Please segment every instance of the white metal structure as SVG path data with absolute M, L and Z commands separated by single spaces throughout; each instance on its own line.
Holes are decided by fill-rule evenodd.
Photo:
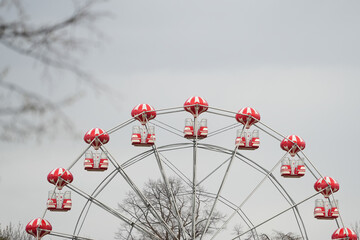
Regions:
M 286 179 L 281 177 L 280 172 L 281 164 L 289 155 L 289 151 L 279 155 L 280 150 L 279 144 L 286 137 L 260 120 L 251 127 L 262 140 L 259 149 L 252 151 L 244 151 L 238 148 L 234 143 L 237 136 L 242 136 L 245 130 L 245 126 L 234 119 L 237 112 L 208 106 L 208 110 L 200 115 L 207 118 L 208 134 L 206 138 L 198 138 L 196 134 L 199 127 L 197 116 L 193 116 L 195 138 L 184 138 L 184 120 L 189 117 L 189 113 L 185 111 L 183 107 L 178 107 L 156 110 L 157 118 L 145 122 L 144 128 L 151 129 L 156 128 L 156 142 L 147 148 L 138 148 L 131 145 L 130 139 L 133 125 L 139 124 L 137 120 L 131 118 L 118 125 L 106 131 L 111 137 L 129 139 L 127 146 L 117 146 L 135 151 L 132 157 L 127 159 L 113 155 L 111 150 L 112 138 L 106 146 L 101 145 L 99 150 L 106 154 L 109 162 L 109 169 L 105 171 L 103 180 L 88 193 L 76 186 L 76 182 L 84 180 L 76 177 L 77 173 L 73 171 L 76 181 L 65 186 L 72 191 L 73 195 L 77 194 L 87 200 L 73 229 L 66 233 L 51 232 L 50 235 L 71 239 L 92 239 L 80 236 L 85 235 L 81 230 L 86 222 L 87 214 L 94 205 L 138 230 L 152 235 L 154 239 L 159 238 L 152 234 L 150 229 L 144 225 L 139 224 L 135 219 L 116 210 L 115 206 L 110 206 L 97 198 L 112 181 L 118 180 L 120 175 L 122 180 L 145 204 L 149 204 L 150 211 L 158 220 L 173 239 L 183 240 L 242 239 L 251 232 L 253 239 L 259 239 L 258 234 L 263 226 L 270 225 L 278 219 L 284 221 L 282 216 L 286 214 L 285 224 L 294 223 L 297 228 L 296 232 L 304 239 L 312 239 L 307 230 L 305 221 L 298 206 L 310 200 L 312 207 L 316 196 L 321 193 L 311 189 L 311 194 L 301 193 L 295 197 L 290 194 L 294 191 L 287 186 L 300 187 L 299 179 Z M 202 195 L 212 200 L 209 204 L 208 219 L 217 210 L 226 214 L 224 220 L 212 233 L 195 237 L 196 218 L 193 216 L 191 237 L 183 234 L 179 238 L 167 225 L 165 221 L 140 190 L 143 186 L 136 183 L 136 176 L 128 174 L 128 169 L 140 168 L 145 161 L 153 161 L 152 169 L 146 169 L 146 171 L 156 172 L 169 189 L 169 177 L 178 176 L 192 191 L 192 207 L 195 212 L 196 205 L 196 197 Z M 304 152 L 300 150 L 296 155 L 303 160 L 307 170 L 305 178 L 313 182 L 323 176 Z M 84 158 L 85 153 L 90 149 L 91 143 L 66 169 L 71 169 Z M 181 225 L 182 220 L 181 214 L 175 202 L 174 197 L 171 193 L 171 200 L 174 206 L 172 210 Z M 270 144 L 276 153 L 268 152 L 259 152 L 260 158 L 267 160 L 258 160 L 256 155 L 265 144 Z M 334 221 L 334 229 L 344 227 L 341 216 Z M 234 234 L 232 226 L 241 224 L 243 228 L 242 233 Z M 209 221 L 205 221 L 204 226 L 204 233 L 209 226 Z M 177 122 L 171 122 L 174 118 L 166 117 L 176 115 Z M 79 208 L 74 201 L 73 208 Z M 312 212 L 314 208 L 309 208 L 307 212 Z M 281 199 L 273 203 L 272 199 Z M 338 203 L 333 198 L 332 203 Z M 328 232 L 329 238 L 333 232 Z M 54 231 L 57 227 L 53 225 Z

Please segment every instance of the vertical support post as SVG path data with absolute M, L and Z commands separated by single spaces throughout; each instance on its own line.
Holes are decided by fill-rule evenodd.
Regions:
M 196 205 L 197 191 L 196 187 L 197 183 L 196 182 L 197 162 L 197 158 L 198 138 L 198 125 L 197 120 L 198 122 L 198 115 L 199 105 L 195 106 L 194 126 L 194 128 L 195 138 L 193 148 L 193 170 L 192 189 L 192 239 L 195 240 L 196 236 L 196 221 L 197 217 L 196 214 L 196 210 L 197 206 Z
M 170 200 L 174 209 L 177 220 L 179 225 L 180 231 L 181 233 L 179 237 L 182 235 L 185 236 L 186 231 L 185 233 L 184 225 L 179 212 L 177 205 L 176 200 L 167 177 L 166 174 L 165 170 L 162 164 L 159 154 L 156 144 L 155 142 L 153 146 L 152 146 L 157 163 L 164 182 L 166 187 L 167 194 L 170 196 Z M 150 133 L 149 129 L 150 129 L 148 125 L 148 121 L 146 121 L 145 127 L 148 135 Z M 172 210 L 170 207 L 170 211 Z
M 240 140 L 238 144 L 236 144 L 236 145 L 230 160 L 227 168 L 224 175 L 221 183 L 219 187 L 218 191 L 211 209 L 206 222 L 204 229 L 200 238 L 200 240 L 202 240 L 202 239 L 206 232 L 210 224 L 211 218 L 216 205 L 222 190 L 229 172 L 233 161 L 237 151 L 240 142 Z M 245 128 L 248 125 L 249 119 L 246 124 L 243 127 L 240 135 L 241 137 L 243 133 Z

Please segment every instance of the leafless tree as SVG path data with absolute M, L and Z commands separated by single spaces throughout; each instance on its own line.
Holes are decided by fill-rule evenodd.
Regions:
M 2 229 L 0 225 L 0 240 L 31 240 L 33 239 L 30 235 L 25 232 L 25 228 L 23 225 L 19 224 L 16 226 L 15 226 L 11 223 Z
M 153 234 L 161 239 L 166 240 L 172 239 L 172 237 L 168 235 L 163 225 L 153 215 L 149 209 L 149 207 L 144 205 L 139 196 L 132 192 L 129 192 L 123 202 L 118 205 L 120 211 L 129 216 L 135 222 L 145 227 Z M 172 206 L 173 202 L 169 194 L 163 181 L 159 180 L 156 181 L 150 180 L 145 185 L 142 192 L 156 210 L 161 216 L 173 232 L 179 236 L 181 235 L 181 227 L 178 222 L 177 218 Z M 179 178 L 170 178 L 169 182 L 171 190 L 175 198 L 176 202 L 183 224 L 186 236 L 191 237 L 192 221 L 192 209 L 191 202 L 192 196 L 189 187 L 183 183 Z M 209 213 L 211 200 L 210 199 L 199 194 L 196 201 L 196 232 L 195 234 L 198 238 L 202 233 L 204 229 L 206 220 Z M 130 239 L 135 240 L 152 239 L 152 237 L 142 232 L 136 230 L 127 224 L 123 224 L 116 235 L 116 239 Z M 211 218 L 209 227 L 206 233 L 211 233 L 217 225 L 225 216 L 219 212 L 215 211 Z
M 294 233 L 290 232 L 285 234 L 285 233 L 278 231 L 273 231 L 275 232 L 271 235 L 263 233 L 259 233 L 258 235 L 255 231 L 251 232 L 250 232 L 241 237 L 241 239 L 239 236 L 239 240 L 301 240 L 302 238 Z M 234 228 L 234 234 L 237 236 L 241 235 L 243 233 L 242 226 L 240 225 L 236 225 Z
M 239 240 L 252 240 L 256 239 L 257 240 L 267 240 L 269 239 L 265 237 L 267 236 L 261 236 L 266 234 L 260 234 L 259 236 L 255 230 L 250 231 L 246 234 L 243 235 L 245 236 L 240 237 L 244 232 L 242 226 L 243 225 L 238 224 L 236 226 L 235 224 L 233 231 L 234 231 L 234 235 L 239 236 L 238 239 Z
M 355 232 L 358 237 L 359 240 L 360 236 L 360 221 L 359 221 L 355 222 L 355 223 L 351 225 L 351 229 Z
M 23 0 L 0 0 L 0 44 L 23 57 L 29 57 L 42 66 L 44 72 L 61 71 L 69 74 L 72 78 L 86 83 L 91 88 L 95 86 L 96 90 L 106 91 L 102 84 L 101 87 L 89 73 L 81 68 L 81 61 L 85 53 L 101 34 L 95 24 L 105 13 L 96 10 L 95 6 L 104 0 L 72 0 L 73 8 L 63 19 L 36 23 L 23 5 Z M 10 75 L 12 66 L 7 66 L 0 69 L 0 139 L 4 141 L 18 140 L 30 136 L 37 136 L 45 134 L 55 126 L 72 131 L 72 123 L 68 116 L 63 112 L 64 108 L 81 97 L 80 92 L 64 97 L 60 100 L 55 100 L 40 94 L 35 88 L 22 86 L 17 79 L 11 79 Z M 28 77 L 27 82 L 34 82 L 41 77 Z M 54 83 L 54 88 L 64 83 L 63 78 Z
M 283 233 L 279 231 L 275 231 L 275 236 L 271 239 L 278 240 L 301 240 L 302 238 L 294 233 L 290 232 L 286 233 Z

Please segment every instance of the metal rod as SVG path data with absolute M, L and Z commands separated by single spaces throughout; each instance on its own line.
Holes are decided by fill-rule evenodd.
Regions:
M 48 234 L 53 236 L 60 237 L 69 239 L 84 240 L 96 240 L 92 238 L 82 237 L 76 236 L 68 234 L 67 234 L 56 232 L 51 231 L 51 232 Z
M 176 239 L 178 238 L 175 234 L 164 220 L 158 213 L 147 198 L 144 195 L 141 191 L 126 173 L 124 170 L 116 161 L 108 151 L 104 151 L 104 149 L 106 150 L 103 146 L 99 147 L 106 153 L 108 154 L 107 156 L 109 160 L 113 163 L 117 170 L 124 179 L 134 191 L 140 198 L 143 201 L 144 205 L 149 207 L 149 209 L 155 218 L 157 218 L 163 225 L 166 230 L 170 235 Z
M 94 139 L 88 146 L 76 159 L 67 169 L 68 170 L 70 170 L 81 158 L 86 152 L 87 151 L 90 149 L 91 145 L 91 143 L 96 139 Z
M 122 164 L 121 165 L 124 169 L 134 164 L 153 154 L 153 151 L 154 150 L 150 149 L 126 161 Z M 179 143 L 177 144 L 172 144 L 159 147 L 158 148 L 159 152 L 176 150 L 190 148 L 192 148 L 192 143 Z
M 209 111 L 207 111 L 207 113 L 211 113 L 212 114 L 226 117 L 233 118 L 235 117 L 233 116 L 232 116 L 220 113 Z
M 183 112 L 185 110 L 178 110 L 176 111 L 168 111 L 170 112 L 157 113 L 157 115 L 163 115 L 173 113 Z
M 114 171 L 104 178 L 104 179 L 95 189 L 92 193 L 91 196 L 93 197 L 97 197 L 103 190 L 113 179 L 116 175 L 116 170 L 114 170 Z M 84 206 L 77 221 L 73 234 L 75 235 L 76 231 L 78 225 L 82 215 L 85 210 L 85 209 L 88 204 L 88 208 L 86 212 L 82 222 L 77 233 L 77 235 L 79 235 L 85 221 L 88 213 L 92 204 L 92 203 L 89 199 Z M 102 187 L 100 186 L 104 183 L 105 183 Z
M 246 231 L 241 234 L 240 234 L 230 240 L 234 240 L 239 237 L 254 229 L 255 229 L 264 224 L 277 217 L 291 209 L 305 202 L 319 194 L 321 193 L 319 192 L 317 193 L 316 193 L 293 205 L 289 207 L 268 219 L 259 224 L 258 224 L 254 227 Z
M 170 169 L 181 179 L 189 186 L 191 187 L 191 180 L 182 172 L 162 154 L 160 152 L 161 157 L 167 161 L 163 161 L 166 166 Z
M 155 110 L 158 112 L 167 111 L 177 110 L 182 109 L 180 110 L 185 111 L 183 107 L 173 107 L 171 108 L 159 109 Z
M 298 148 L 299 150 L 303 155 L 306 159 L 311 165 L 320 176 L 320 177 L 324 179 L 324 180 L 327 184 L 329 189 L 330 189 L 331 193 L 331 196 L 337 209 L 338 209 L 340 222 L 341 222 L 342 227 L 345 228 L 345 227 L 341 214 L 334 197 L 334 193 L 329 183 L 326 181 L 325 180 L 324 176 L 323 176 L 310 160 L 302 150 L 299 146 Z
M 214 131 L 209 134 L 208 133 L 208 138 L 219 134 L 227 131 L 237 127 L 240 123 L 236 123 L 232 124 L 228 126 L 224 127 Z
M 224 165 L 226 165 L 224 164 L 231 160 L 231 157 L 230 157 L 223 162 L 211 172 L 205 177 L 200 181 L 199 181 L 197 185 L 199 186 L 200 185 L 208 178 L 212 175 Z
M 136 229 L 140 231 L 150 235 L 158 239 L 159 239 L 157 236 L 150 232 L 146 229 L 140 225 L 134 222 L 127 218 L 117 211 L 116 210 L 109 207 L 100 201 L 93 197 L 92 197 L 84 192 L 77 188 L 73 185 L 69 183 L 66 186 L 81 196 L 89 200 L 106 211 L 130 225 L 133 224 Z
M 180 130 L 167 124 L 156 119 L 154 119 L 152 120 L 166 126 L 167 127 L 168 127 L 178 132 L 182 133 L 184 132 Z
M 181 218 L 173 192 L 170 187 L 169 181 L 164 168 L 163 167 L 162 162 L 160 158 L 159 153 L 156 146 L 156 144 L 155 142 L 152 146 L 157 163 L 162 177 L 165 184 L 167 193 L 170 197 L 170 199 L 172 203 L 171 205 L 174 207 L 175 213 L 179 226 L 181 230 L 181 233 L 185 236 L 186 231 L 185 231 L 183 222 Z M 146 129 L 149 134 L 148 122 L 147 122 L 145 126 Z
M 105 132 L 108 133 L 109 135 L 130 124 L 136 120 L 133 118 L 132 118 L 128 120 L 109 130 Z
M 258 121 L 259 124 L 261 124 L 269 129 L 283 138 L 285 138 L 289 140 L 290 142 L 295 143 L 289 139 L 284 135 L 276 131 L 272 128 L 265 124 L 261 121 Z
M 196 218 L 197 220 L 196 213 L 196 194 L 197 196 L 196 189 L 196 175 L 197 161 L 198 135 L 198 126 L 197 122 L 198 110 L 199 106 L 195 106 L 195 110 L 196 114 L 194 117 L 194 127 L 195 139 L 193 143 L 193 173 L 192 192 L 193 190 L 192 199 L 192 239 L 195 240 L 196 236 Z
M 254 126 L 266 133 L 277 140 L 281 142 L 282 140 L 274 135 L 270 133 L 264 129 L 260 127 L 256 124 L 254 124 Z
M 266 175 L 258 184 L 253 190 L 245 199 L 238 207 L 240 210 L 247 201 L 265 181 L 268 177 L 275 169 L 281 162 L 284 157 L 289 153 L 287 152 L 276 164 Z M 235 215 L 235 211 L 225 222 L 216 232 L 211 239 L 211 240 L 215 238 L 218 234 L 227 224 L 233 217 Z
M 231 111 L 218 108 L 212 107 L 209 106 L 209 109 L 212 109 L 224 112 L 233 114 L 237 114 L 237 112 L 235 112 Z
M 250 225 L 253 226 L 254 226 L 253 224 L 244 212 L 240 209 L 236 212 L 249 228 L 251 228 Z M 235 211 L 236 209 L 237 211 L 236 206 L 235 204 L 231 202 L 227 199 L 221 196 L 219 198 L 219 202 L 223 203 L 226 206 Z M 203 191 L 201 191 L 200 190 L 199 195 L 203 195 L 210 198 L 215 198 L 214 196 L 215 194 Z M 252 234 L 255 239 L 255 234 L 258 239 L 257 233 L 255 228 L 255 233 L 257 234 L 252 233 Z
M 200 238 L 200 240 L 202 240 L 202 239 L 208 228 L 210 223 L 210 220 L 211 218 L 217 202 L 222 190 L 229 172 L 233 161 L 240 143 L 240 140 L 235 146 L 235 148 L 232 155 L 227 168 L 224 175 L 221 183 L 219 187 L 218 191 L 211 209 L 206 222 L 204 229 Z M 241 137 L 243 133 L 245 128 L 248 124 L 249 121 L 247 121 L 245 125 L 243 127 L 240 135 Z
M 157 124 L 152 123 L 152 125 L 157 126 L 157 127 L 167 131 L 182 138 L 183 138 L 183 135 L 179 134 L 175 132 L 165 128 Z

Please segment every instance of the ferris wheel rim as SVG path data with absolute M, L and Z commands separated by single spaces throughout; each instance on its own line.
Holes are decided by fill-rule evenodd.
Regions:
M 236 154 L 236 159 L 240 160 L 255 170 L 264 175 L 268 174 L 269 171 L 256 162 L 247 157 L 243 154 L 237 151 Z M 144 151 L 125 161 L 121 164 L 125 169 L 153 155 L 154 151 L 153 149 L 149 149 Z M 273 174 L 269 174 L 269 178 L 272 183 L 279 192 L 288 203 L 290 205 L 295 203 L 291 196 L 284 187 Z M 180 150 L 187 149 L 191 148 L 193 144 L 189 142 L 184 143 L 175 143 L 158 146 L 159 152 L 163 152 Z M 209 151 L 218 152 L 225 154 L 230 155 L 233 150 L 228 148 L 217 145 L 204 143 L 198 143 L 200 149 Z M 299 218 L 301 225 L 298 224 L 301 233 L 303 230 L 305 235 L 304 239 L 308 239 L 305 225 L 299 210 L 296 205 L 293 209 L 296 219 Z M 92 194 L 99 193 L 95 191 L 100 188 L 104 181 L 112 176 L 116 176 L 117 172 L 117 169 L 115 169 L 107 175 L 95 189 Z M 136 162 L 129 164 L 129 160 L 132 160 L 136 158 Z M 76 232 L 76 227 L 73 231 Z M 79 220 L 81 217 L 79 215 Z M 285 194 L 286 196 L 282 195 Z M 86 201 L 89 202 L 89 200 Z
M 177 143 L 158 146 L 155 143 L 152 149 L 143 152 L 129 159 L 120 165 L 113 164 L 116 169 L 106 176 L 89 196 L 93 199 L 93 195 L 97 196 L 113 179 L 119 172 L 120 167 L 126 169 L 126 168 L 143 160 L 150 156 L 169 151 L 177 151 L 182 149 L 193 148 L 194 153 L 193 178 L 193 189 L 200 185 L 205 179 L 199 182 L 196 181 L 196 153 L 198 149 L 207 150 L 229 155 L 233 154 L 234 158 L 238 159 L 245 163 L 266 176 L 278 190 L 290 205 L 293 211 L 303 239 L 308 239 L 306 228 L 297 205 L 300 203 L 295 203 L 291 196 L 284 187 L 273 174 L 259 164 L 237 151 L 222 147 L 218 145 L 202 143 L 196 134 L 195 140 L 184 143 Z M 265 132 L 280 142 L 282 140 L 261 127 L 267 128 L 277 135 L 292 142 L 298 150 L 308 161 L 315 170 L 317 174 L 323 177 L 313 164 L 303 152 L 301 148 L 296 143 L 289 139 L 290 135 L 287 137 L 276 131 L 260 121 L 260 117 L 257 119 L 248 115 L 248 119 L 258 120 L 258 124 L 254 124 L 254 126 Z M 239 114 L 240 110 L 238 113 L 208 106 L 206 106 L 210 111 L 207 113 L 228 117 L 234 117 L 227 114 Z M 176 113 L 185 111 L 184 108 L 178 107 L 173 108 L 160 109 L 158 115 Z M 134 122 L 136 118 L 132 118 L 106 132 L 110 134 Z M 88 198 L 80 214 L 76 225 L 74 229 L 74 238 L 78 223 L 87 205 L 88 203 L 89 205 L 87 212 L 89 211 L 92 204 L 92 201 Z M 210 137 L 238 126 L 238 124 L 232 124 L 234 125 L 214 132 L 213 135 L 209 134 Z M 162 168 L 162 161 L 159 156 L 154 156 L 156 157 L 159 168 Z M 82 153 L 78 159 L 69 167 L 71 168 L 77 162 L 84 153 Z M 167 178 L 162 171 L 163 180 L 166 182 Z M 149 121 L 146 119 L 144 126 L 147 128 Z M 79 235 L 83 221 L 76 237 L 80 239 Z M 101 142 L 100 148 L 103 150 L 104 146 Z M 339 214 L 342 225 L 344 226 L 340 213 Z M 194 115 L 194 119 L 195 121 L 199 115 Z M 316 179 L 316 174 L 312 172 L 311 173 Z M 84 151 L 86 151 L 91 147 L 91 143 L 88 148 Z M 147 112 L 153 112 L 156 110 L 146 111 Z M 257 226 L 252 228 L 256 231 Z M 196 120 L 194 125 L 198 124 Z M 202 234 L 200 240 L 201 240 L 204 234 Z M 227 160 L 222 162 L 225 164 Z M 218 195 L 221 199 L 222 195 Z M 195 194 L 198 192 L 195 189 Z M 194 194 L 193 200 L 196 197 Z M 339 228 L 339 225 L 336 219 L 337 224 Z M 223 112 L 222 113 L 216 112 L 217 111 Z M 193 239 L 195 239 L 194 234 L 193 235 Z M 334 198 L 333 194 L 330 195 Z M 247 116 L 247 115 L 240 113 L 241 114 Z M 248 124 L 246 123 L 244 127 Z M 105 182 L 109 179 L 107 183 Z M 86 217 L 85 215 L 84 222 Z

